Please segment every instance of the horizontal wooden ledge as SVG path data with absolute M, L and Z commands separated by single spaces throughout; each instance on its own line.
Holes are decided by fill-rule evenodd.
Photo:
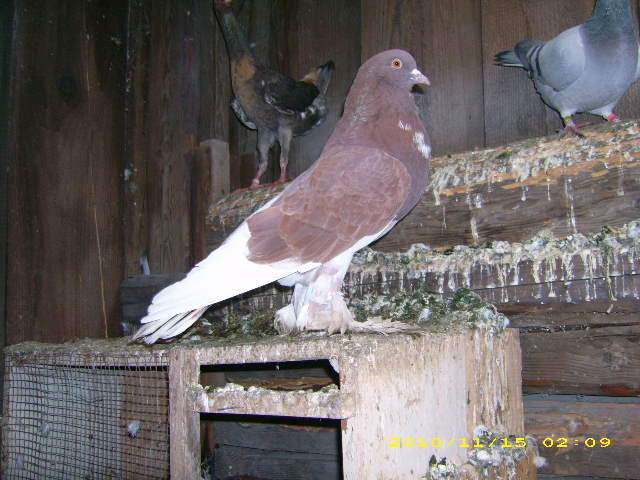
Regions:
M 500 240 L 515 242 L 526 240 L 546 228 L 562 238 L 573 233 L 593 233 L 599 231 L 603 221 L 612 226 L 619 226 L 635 218 L 640 199 L 640 120 L 602 124 L 586 129 L 586 138 L 552 136 L 526 140 L 498 147 L 433 158 L 430 187 L 413 211 L 399 223 L 391 232 L 374 244 L 376 249 L 383 251 L 403 250 L 415 243 L 425 243 L 433 248 L 444 249 L 457 245 L 468 245 Z M 256 209 L 282 190 L 282 186 L 228 195 L 211 206 L 207 218 L 207 243 L 210 250 L 218 246 L 231 231 Z
M 228 384 L 224 387 L 217 388 L 212 391 L 205 389 L 194 395 L 194 410 L 203 413 L 301 417 L 310 418 L 343 419 L 351 417 L 354 412 L 354 403 L 352 395 L 346 394 L 338 389 L 327 391 L 279 391 L 256 387 L 245 387 L 234 384 Z

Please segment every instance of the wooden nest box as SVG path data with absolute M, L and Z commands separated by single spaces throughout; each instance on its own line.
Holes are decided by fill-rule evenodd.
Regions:
M 499 478 L 482 475 L 513 471 L 522 479 L 532 478 L 533 444 L 524 447 L 523 422 L 520 353 L 517 330 L 507 330 L 497 333 L 486 330 L 456 329 L 438 333 L 381 335 L 360 334 L 325 337 L 268 337 L 251 341 L 227 340 L 187 342 L 150 349 L 125 344 L 122 340 L 77 342 L 63 345 L 23 344 L 7 348 L 3 449 L 3 478 L 83 479 L 88 478 L 168 478 L 201 478 L 201 442 L 200 413 L 336 419 L 340 421 L 343 478 L 421 479 L 428 475 L 431 456 L 441 463 L 431 467 L 453 469 L 463 479 Z M 326 359 L 336 372 L 336 382 L 318 391 L 304 390 L 284 391 L 229 383 L 217 388 L 205 385 L 201 373 L 206 366 L 274 364 Z M 489 449 L 490 437 L 496 445 Z

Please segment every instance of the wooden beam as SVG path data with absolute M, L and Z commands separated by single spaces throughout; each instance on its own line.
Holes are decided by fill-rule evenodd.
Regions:
M 525 420 L 525 431 L 537 438 L 540 455 L 547 459 L 547 465 L 538 471 L 543 474 L 574 475 L 584 478 L 593 476 L 613 478 L 640 479 L 640 458 L 637 453 L 640 448 L 640 403 L 637 398 L 626 401 L 612 398 L 587 397 L 545 396 L 524 396 Z M 600 441 L 603 437 L 611 440 L 610 446 L 604 447 Z
M 640 324 L 637 320 L 632 323 L 611 324 L 607 325 L 589 324 L 573 329 L 568 326 L 546 331 L 542 329 L 532 332 L 522 331 L 521 344 L 523 355 L 523 388 L 526 393 L 551 393 L 622 396 L 640 396 L 640 351 L 637 342 L 640 337 Z
M 576 232 L 591 233 L 599 231 L 603 225 L 618 226 L 637 218 L 637 207 L 640 195 L 640 120 L 617 124 L 605 124 L 585 129 L 586 139 L 546 137 L 519 142 L 495 148 L 435 158 L 432 167 L 432 181 L 428 190 L 414 210 L 384 237 L 374 244 L 374 248 L 383 251 L 405 250 L 415 243 L 424 243 L 435 249 L 445 249 L 458 245 L 476 245 L 493 241 L 523 242 L 544 229 L 562 238 Z M 211 206 L 207 221 L 211 231 L 208 240 L 209 249 L 215 248 L 248 215 L 281 190 L 274 188 L 230 196 Z

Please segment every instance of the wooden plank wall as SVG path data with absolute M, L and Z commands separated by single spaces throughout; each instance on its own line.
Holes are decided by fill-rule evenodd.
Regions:
M 312 66 L 333 57 L 337 69 L 329 93 L 332 110 L 325 124 L 306 136 L 294 139 L 290 162 L 292 177 L 304 171 L 316 157 L 338 118 L 345 95 L 361 61 L 386 48 L 404 48 L 414 54 L 420 68 L 431 78 L 432 86 L 424 95 L 415 95 L 431 137 L 434 155 L 441 155 L 507 143 L 515 140 L 551 134 L 561 128 L 559 116 L 541 102 L 524 70 L 494 66 L 492 57 L 499 51 L 512 48 L 517 41 L 525 38 L 548 39 L 563 30 L 584 21 L 592 13 L 593 0 L 370 0 L 347 2 L 329 2 L 280 0 L 267 7 L 253 0 L 246 0 L 240 19 L 248 26 L 249 38 L 267 44 L 269 51 L 259 53 L 282 72 L 300 77 Z M 255 138 L 232 117 L 230 141 L 233 160 L 232 184 L 234 188 L 247 185 L 252 177 L 255 163 Z M 640 85 L 634 85 L 616 108 L 622 118 L 640 117 Z M 257 33 L 256 23 L 261 16 L 264 25 L 266 15 L 276 34 Z M 579 114 L 577 121 L 601 122 L 600 118 Z M 271 181 L 278 172 L 272 164 L 266 178 Z M 638 1 L 630 0 L 636 13 Z
M 65 0 L 46 1 L 26 0 L 16 4 L 14 20 L 11 90 L 12 96 L 8 191 L 8 225 L 7 340 L 9 344 L 28 339 L 57 342 L 76 337 L 114 335 L 117 330 L 119 284 L 123 276 L 121 215 L 122 134 L 122 103 L 125 51 L 126 4 L 125 0 L 84 2 Z
M 7 181 L 9 142 L 8 134 L 10 121 L 8 113 L 10 109 L 9 102 L 10 55 L 11 51 L 12 25 L 14 5 L 13 1 L 0 2 L 0 346 L 4 346 L 6 342 L 6 279 L 7 257 Z M 4 382 L 4 366 L 3 357 L 0 357 L 0 398 L 3 398 Z

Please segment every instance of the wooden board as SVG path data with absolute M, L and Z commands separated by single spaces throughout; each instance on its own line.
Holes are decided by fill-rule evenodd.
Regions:
M 258 423 L 250 417 L 241 417 L 235 422 L 234 417 L 224 420 L 219 416 L 212 422 L 215 430 L 215 440 L 218 446 L 214 454 L 215 474 L 221 478 L 227 472 L 277 480 L 337 480 L 342 478 L 340 466 L 341 465 L 340 432 L 338 422 L 322 422 L 324 426 L 318 426 L 321 422 L 316 421 L 313 425 L 307 426 L 298 422 L 293 425 L 266 423 Z
M 8 116 L 12 117 L 8 190 L 8 246 L 10 253 L 7 270 L 7 340 L 9 344 L 29 339 L 56 342 L 79 337 L 103 337 L 117 334 L 119 321 L 118 286 L 123 277 L 123 241 L 121 227 L 121 176 L 125 168 L 122 161 L 125 51 L 126 2 L 75 2 L 62 0 L 55 2 L 25 1 L 16 6 L 11 86 L 12 108 Z
M 273 338 L 246 343 L 232 342 L 208 342 L 192 343 L 183 349 L 171 350 L 170 374 L 180 368 L 187 377 L 193 379 L 199 363 L 203 365 L 248 365 L 256 363 L 278 363 L 328 359 L 340 375 L 339 396 L 354 399 L 354 410 L 342 423 L 343 472 L 346 479 L 373 478 L 422 478 L 431 455 L 444 456 L 459 465 L 467 462 L 467 451 L 455 445 L 428 445 L 416 450 L 402 448 L 390 449 L 391 437 L 414 438 L 436 436 L 449 439 L 471 438 L 476 425 L 484 425 L 511 433 L 523 432 L 520 381 L 520 353 L 516 330 L 510 330 L 495 334 L 488 331 L 464 330 L 420 335 L 359 335 L 324 337 Z M 191 380 L 183 386 L 190 386 L 188 417 L 219 395 L 224 399 L 231 390 L 237 394 L 236 405 L 247 405 L 274 392 L 228 385 L 220 390 L 208 390 Z M 290 405 L 297 412 L 297 398 L 309 392 L 289 392 L 293 398 L 290 403 L 279 394 L 271 408 L 263 401 L 259 415 L 270 415 L 271 410 L 283 416 Z M 479 469 L 468 463 L 470 479 L 480 479 Z M 194 363 L 182 365 L 176 363 L 175 354 Z M 529 469 L 520 479 L 532 478 L 533 474 Z M 313 407 L 314 395 L 308 393 L 309 407 Z M 388 395 L 390 387 L 398 394 L 393 396 Z M 172 448 L 172 474 L 178 474 L 173 469 L 174 453 Z
M 484 145 L 483 114 L 484 110 L 482 89 L 477 87 L 482 84 L 482 38 L 480 0 L 434 0 L 427 2 L 416 0 L 376 0 L 362 2 L 362 62 L 380 51 L 391 48 L 402 48 L 413 54 L 421 70 L 430 78 L 432 85 L 424 95 L 414 95 L 432 141 L 433 152 L 438 155 L 468 150 Z
M 10 54 L 11 50 L 11 29 L 14 13 L 14 4 L 11 0 L 0 4 L 0 100 L 0 142 L 0 345 L 6 345 L 6 308 L 7 254 L 7 176 L 9 159 L 8 155 L 9 149 L 8 143 L 10 102 L 9 89 L 11 70 Z M 4 371 L 0 369 L 0 384 L 3 385 Z M 0 387 L 0 398 L 2 398 L 2 387 Z
M 636 321 L 630 324 L 588 325 L 580 329 L 559 328 L 549 332 L 523 332 L 521 336 L 521 345 L 523 353 L 523 388 L 525 392 L 534 392 L 597 395 L 640 396 L 640 349 L 637 344 L 640 339 L 640 322 Z
M 201 87 L 213 79 L 201 76 L 204 71 L 210 73 L 211 67 L 204 62 L 211 56 L 206 53 L 212 43 L 202 44 L 197 39 L 199 35 L 213 36 L 211 5 L 207 2 L 191 0 L 179 4 L 171 2 L 152 2 L 150 38 L 152 46 L 149 57 L 148 112 L 148 132 L 138 132 L 148 135 L 147 170 L 148 227 L 147 247 L 151 271 L 155 273 L 173 273 L 187 270 L 191 265 L 189 212 L 190 208 L 190 175 L 187 156 L 197 147 L 199 140 L 212 137 L 212 126 L 200 123 L 202 119 L 211 117 L 202 114 L 212 108 L 211 96 L 201 96 Z M 206 28 L 200 28 L 201 18 L 211 19 Z
M 589 397 L 541 396 L 524 396 L 526 431 L 538 439 L 540 455 L 548 460 L 548 465 L 538 471 L 543 474 L 572 475 L 583 475 L 613 478 L 640 479 L 640 459 L 637 454 L 640 447 L 640 403 L 635 399 L 623 403 L 616 399 L 606 399 Z M 610 438 L 611 446 L 603 448 L 600 443 L 600 438 Z M 591 440 L 585 444 L 587 438 L 596 439 L 596 446 L 590 448 Z M 542 445 L 546 438 L 546 445 L 554 445 L 549 448 Z M 558 440 L 565 437 L 566 442 Z

